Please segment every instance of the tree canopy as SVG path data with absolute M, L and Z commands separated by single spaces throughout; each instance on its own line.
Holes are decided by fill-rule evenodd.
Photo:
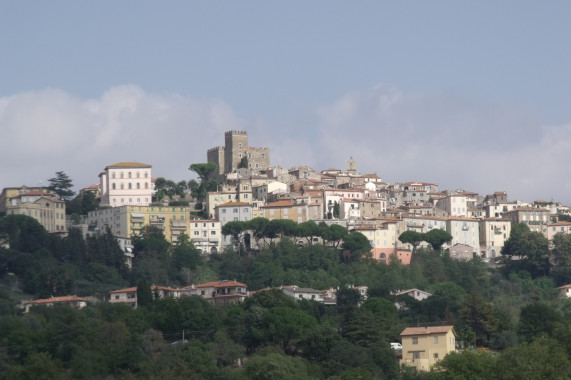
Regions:
M 64 171 L 58 171 L 54 177 L 48 179 L 49 184 L 48 188 L 54 191 L 62 201 L 68 202 L 76 193 L 72 190 L 73 184 L 71 179 Z

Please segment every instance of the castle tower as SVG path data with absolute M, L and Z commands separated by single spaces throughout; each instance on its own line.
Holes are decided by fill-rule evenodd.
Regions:
M 225 132 L 224 166 L 224 172 L 229 173 L 233 172 L 238 166 L 243 157 L 245 157 L 246 153 L 248 149 L 248 140 L 247 131 L 237 131 L 233 130 Z

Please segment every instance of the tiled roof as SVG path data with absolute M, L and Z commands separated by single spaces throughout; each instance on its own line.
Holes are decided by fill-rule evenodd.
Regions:
M 551 226 L 570 226 L 571 224 L 571 222 L 564 221 L 560 221 L 552 224 L 549 224 L 548 227 Z
M 295 205 L 290 201 L 288 200 L 283 200 L 281 201 L 277 201 L 260 207 L 263 208 L 282 207 L 291 207 Z
M 105 168 L 148 168 L 152 167 L 151 165 L 137 162 L 120 162 L 110 165 L 109 165 Z
M 230 202 L 216 206 L 216 208 L 224 207 L 241 206 L 250 206 L 250 204 L 243 202 Z
M 51 303 L 64 302 L 77 301 L 81 301 L 86 302 L 86 298 L 82 297 L 72 296 L 62 296 L 58 297 L 54 297 L 47 299 L 40 299 L 28 302 L 28 303 L 33 304 L 40 304 Z
M 135 292 L 137 291 L 137 287 L 130 287 L 132 288 L 128 288 L 116 290 L 109 292 L 111 294 L 118 293 Z
M 236 287 L 247 287 L 247 285 L 242 283 L 239 283 L 235 281 L 216 281 L 214 282 L 210 282 L 202 284 L 196 285 L 196 288 L 213 287 L 217 288 Z
M 442 333 L 446 333 L 453 329 L 453 326 L 449 325 L 450 326 L 442 326 L 420 327 L 410 327 L 406 328 L 401 332 L 400 336 L 415 335 L 425 335 Z

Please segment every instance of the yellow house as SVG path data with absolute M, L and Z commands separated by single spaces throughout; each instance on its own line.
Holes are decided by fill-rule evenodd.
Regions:
M 414 368 L 418 371 L 428 371 L 437 361 L 441 359 L 447 354 L 456 350 L 455 346 L 456 335 L 453 326 L 435 326 L 433 327 L 409 327 L 403 330 L 401 334 L 402 342 L 402 358 L 400 363 Z

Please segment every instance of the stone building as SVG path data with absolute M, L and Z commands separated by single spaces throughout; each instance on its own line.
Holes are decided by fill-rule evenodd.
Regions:
M 217 164 L 219 168 L 219 176 L 231 173 L 238 169 L 243 164 L 247 164 L 247 168 L 253 172 L 264 171 L 270 166 L 270 149 L 267 147 L 252 147 L 248 145 L 248 138 L 247 131 L 237 131 L 234 130 L 225 132 L 225 145 L 212 148 L 207 151 L 207 162 L 213 162 Z

